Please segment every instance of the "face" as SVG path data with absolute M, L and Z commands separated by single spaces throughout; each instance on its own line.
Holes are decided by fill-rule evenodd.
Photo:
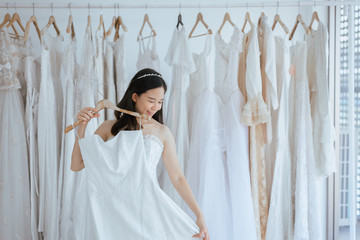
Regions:
M 160 88 L 151 89 L 140 95 L 140 96 L 135 93 L 132 96 L 132 100 L 136 103 L 135 106 L 135 110 L 141 114 L 146 114 L 150 116 L 152 116 L 158 111 L 161 109 L 163 103 L 164 97 L 165 92 L 163 87 L 158 87 Z

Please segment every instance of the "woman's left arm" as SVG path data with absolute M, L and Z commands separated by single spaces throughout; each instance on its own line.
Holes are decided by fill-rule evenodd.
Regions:
M 174 138 L 171 132 L 168 127 L 164 126 L 165 130 L 164 131 L 164 136 L 165 140 L 164 144 L 164 148 L 162 156 L 171 181 L 175 188 L 182 198 L 197 217 L 197 224 L 200 229 L 199 237 L 205 234 L 206 237 L 208 235 L 205 220 L 200 208 L 185 177 L 182 170 L 177 157 L 176 151 L 176 147 Z M 209 239 L 205 237 L 204 239 Z

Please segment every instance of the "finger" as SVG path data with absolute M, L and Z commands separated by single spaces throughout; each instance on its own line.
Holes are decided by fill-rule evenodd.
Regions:
M 100 117 L 100 114 L 97 113 L 92 116 L 96 117 Z
M 85 113 L 84 113 L 80 116 L 83 118 L 87 121 L 89 121 L 91 118 Z
M 202 237 L 204 233 L 203 229 L 201 232 L 200 230 L 200 233 L 194 235 L 193 237 L 202 238 Z
M 210 239 L 208 231 L 205 232 L 205 236 L 204 240 L 209 240 Z
M 91 108 L 91 111 L 96 112 L 97 112 L 99 111 L 95 108 Z

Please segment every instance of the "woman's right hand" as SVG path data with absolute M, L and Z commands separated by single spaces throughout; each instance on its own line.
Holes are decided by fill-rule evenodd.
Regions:
M 83 122 L 79 123 L 83 126 L 86 126 L 91 119 L 97 117 L 101 116 L 99 115 L 101 114 L 97 113 L 98 110 L 94 108 L 90 107 L 88 107 L 80 110 L 76 117 L 77 120 L 81 120 Z

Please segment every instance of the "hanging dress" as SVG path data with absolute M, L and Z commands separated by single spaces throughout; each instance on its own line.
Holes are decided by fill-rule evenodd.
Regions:
M 155 36 L 148 38 L 148 42 L 146 48 L 145 46 L 144 39 L 140 39 L 139 42 L 139 51 L 137 63 L 136 65 L 138 70 L 140 70 L 146 68 L 150 68 L 158 72 L 160 72 L 160 62 L 159 57 L 156 50 L 156 38 Z M 151 44 L 151 49 L 150 46 L 150 42 Z
M 86 236 L 85 240 L 101 240 L 124 239 L 191 240 L 193 235 L 199 232 L 197 225 L 160 189 L 156 177 L 156 168 L 163 150 L 163 145 L 160 139 L 153 135 L 143 135 L 141 130 L 135 131 L 121 131 L 115 136 L 105 142 L 99 135 L 88 136 L 79 141 L 81 151 L 84 161 L 87 179 L 87 194 L 89 201 L 89 212 L 93 218 L 85 227 L 85 233 L 92 231 L 93 235 Z
M 222 105 L 221 100 L 210 88 L 209 71 L 209 66 L 211 46 L 211 35 L 207 35 L 204 50 L 199 54 L 192 53 L 196 69 L 190 76 L 188 96 L 189 124 L 189 134 L 190 134 L 188 166 L 187 165 L 186 177 L 197 201 L 203 212 L 211 238 L 215 240 L 222 239 L 228 239 L 231 227 L 231 214 L 230 214 L 227 178 L 225 163 L 224 130 L 222 125 L 221 110 Z M 185 206 L 188 213 L 195 220 L 194 214 Z
M 59 69 L 61 65 L 60 44 L 61 36 L 52 37 L 47 31 L 42 35 L 41 68 L 41 78 L 39 95 L 38 116 L 37 128 L 38 134 L 39 171 L 39 232 L 43 232 L 44 240 L 54 240 L 58 239 L 59 229 L 59 218 L 57 210 L 58 204 L 58 180 L 60 149 L 62 122 L 62 101 L 63 103 L 62 94 L 63 87 L 61 82 Z
M 294 226 L 294 240 L 307 239 L 311 240 L 322 239 L 322 231 L 320 223 L 319 201 L 319 183 L 316 174 L 314 154 L 311 115 L 310 101 L 307 72 L 306 73 L 307 50 L 307 46 L 306 42 L 298 42 L 290 47 L 292 76 L 290 87 L 290 108 L 291 124 L 289 128 L 291 132 L 290 138 L 291 156 L 292 160 L 293 192 L 295 205 Z
M 70 170 L 72 153 L 76 134 L 74 129 L 66 134 L 63 134 L 61 153 L 60 178 L 59 184 L 61 184 L 60 192 L 59 196 L 61 201 L 60 210 L 60 240 L 74 239 L 74 228 L 73 211 L 77 211 L 73 207 L 74 204 L 75 190 L 78 174 Z M 64 103 L 64 113 L 63 117 L 64 127 L 74 123 L 77 112 L 75 110 L 76 94 L 75 89 L 76 91 L 75 83 L 78 76 L 77 68 L 79 67 L 76 62 L 76 40 L 71 38 L 71 34 L 67 34 L 67 45 L 64 50 L 62 58 L 62 66 L 65 82 Z
M 128 86 L 128 81 L 126 80 L 125 59 L 125 33 L 122 33 L 117 40 L 113 43 L 114 58 L 115 64 L 114 62 L 115 70 L 115 74 L 116 96 L 116 101 L 118 104 L 123 97 Z
M 32 239 L 37 240 L 39 239 L 38 228 L 39 217 L 38 216 L 39 186 L 38 151 L 37 125 L 38 117 L 39 89 L 41 72 L 40 67 L 40 59 L 34 56 L 33 50 L 33 46 L 31 43 L 31 39 L 29 39 L 26 44 L 27 53 L 24 62 L 24 78 L 26 82 L 27 88 L 26 100 L 25 117 L 26 132 L 28 148 L 29 162 L 30 185 L 31 207 L 31 231 Z
M 185 28 L 179 29 L 175 28 L 173 35 L 164 61 L 172 67 L 171 89 L 169 95 L 168 112 L 166 119 L 166 124 L 174 135 L 178 160 L 183 171 L 187 168 L 187 162 L 189 145 L 188 130 L 187 101 L 186 103 L 187 91 L 189 84 L 189 76 L 195 69 L 195 68 L 186 33 Z M 182 199 L 174 187 L 168 175 L 165 165 L 161 162 L 159 165 L 160 170 L 159 181 L 161 187 L 171 198 L 175 202 L 181 207 Z
M 336 156 L 334 147 L 334 143 L 336 134 L 332 121 L 332 115 L 330 109 L 329 91 L 327 74 L 328 72 L 328 38 L 327 27 L 320 20 L 317 30 L 312 30 L 310 34 L 306 35 L 307 39 L 308 52 L 307 71 L 309 80 L 310 94 L 311 111 L 313 126 L 314 149 L 315 151 L 316 166 L 319 176 L 326 177 L 336 171 Z
M 265 239 L 268 208 L 268 203 L 266 191 L 265 158 L 265 138 L 264 129 L 261 123 L 265 123 L 269 118 L 269 113 L 263 99 L 262 90 L 261 72 L 260 67 L 260 56 L 257 33 L 256 29 L 254 24 L 251 24 L 251 30 L 243 37 L 243 50 L 240 62 L 246 66 L 240 66 L 240 70 L 245 70 L 245 74 L 240 76 L 239 82 L 240 88 L 245 86 L 246 90 L 246 104 L 243 106 L 241 119 L 244 124 L 250 126 L 250 153 L 250 171 L 252 195 L 258 239 Z
M 106 40 L 104 36 L 103 35 L 103 31 L 99 30 L 97 30 L 95 34 L 95 53 L 96 51 L 95 60 L 95 70 L 96 82 L 95 80 L 96 86 L 95 85 L 94 88 L 96 92 L 95 97 L 96 95 L 95 103 L 96 103 L 101 100 L 104 99 L 104 87 L 105 77 L 104 50 L 104 43 Z M 105 115 L 102 111 L 97 119 L 98 126 L 99 126 L 104 122 L 105 118 Z
M 17 50 L 18 46 L 10 39 L 6 27 L 0 30 L 0 114 L 0 126 L 1 130 L 0 145 L 0 235 L 2 239 L 17 239 L 26 240 L 31 239 L 31 223 L 30 202 L 28 157 L 24 115 L 24 106 L 23 99 L 19 90 L 21 86 L 17 77 L 18 71 L 22 71 L 12 62 L 19 57 Z
M 241 49 L 242 34 L 236 25 L 235 27 L 230 42 L 226 43 L 222 38 L 220 34 L 216 34 L 215 39 L 216 52 L 215 67 L 215 91 L 222 100 L 224 107 L 221 114 L 225 131 L 226 161 L 229 180 L 228 185 L 230 192 L 230 199 L 232 226 L 232 232 L 228 239 L 239 239 L 256 240 L 257 238 L 251 191 L 249 167 L 249 154 L 248 127 L 240 123 L 241 111 L 245 103 L 245 99 L 239 89 L 237 78 L 238 73 L 239 56 Z
M 116 88 L 115 84 L 114 65 L 114 59 L 113 42 L 111 42 L 108 38 L 106 41 L 105 63 L 105 93 L 104 98 L 109 100 L 115 104 L 117 105 L 118 103 L 116 99 Z M 105 120 L 113 120 L 115 119 L 114 110 L 109 109 L 105 109 L 103 114 L 105 114 Z
M 95 63 L 95 56 L 93 44 L 92 30 L 90 26 L 86 28 L 82 46 L 81 61 L 79 76 L 76 83 L 76 103 L 81 103 L 76 108 L 76 113 L 84 107 L 95 107 L 95 98 L 97 93 L 94 86 L 96 83 L 94 67 Z M 74 230 L 75 240 L 82 239 L 84 238 L 83 233 L 83 227 L 85 223 L 87 215 L 87 203 L 88 205 L 86 194 L 86 171 L 81 171 L 77 173 L 77 177 L 74 201 L 73 210 L 72 214 L 74 223 Z M 87 125 L 84 136 L 93 135 L 97 128 L 97 122 L 95 117 Z
M 272 131 L 273 135 L 271 147 L 271 156 L 274 160 L 274 166 L 268 219 L 266 235 L 267 240 L 279 239 L 290 240 L 293 238 L 293 221 L 292 200 L 291 193 L 292 189 L 291 180 L 291 162 L 289 136 L 289 98 L 290 94 L 289 89 L 290 79 L 290 75 L 289 71 L 290 67 L 290 52 L 289 48 L 290 42 L 284 37 L 275 37 L 276 68 L 277 84 L 277 90 L 279 101 L 279 108 L 273 112 L 272 119 Z

